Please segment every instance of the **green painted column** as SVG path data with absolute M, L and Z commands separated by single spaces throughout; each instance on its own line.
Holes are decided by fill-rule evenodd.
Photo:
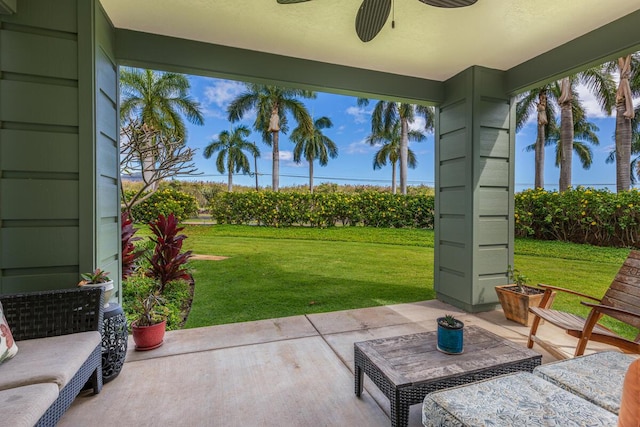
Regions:
M 504 72 L 475 66 L 464 71 L 445 82 L 445 99 L 438 109 L 435 144 L 435 240 L 434 285 L 438 299 L 470 312 L 486 311 L 494 308 L 498 300 L 493 286 L 507 283 L 507 266 L 513 263 L 514 221 L 513 217 L 515 120 L 515 109 L 510 96 L 505 91 L 506 76 Z

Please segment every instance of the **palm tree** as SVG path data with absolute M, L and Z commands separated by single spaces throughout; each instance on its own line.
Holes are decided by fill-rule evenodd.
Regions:
M 606 69 L 610 72 L 617 72 L 619 83 L 615 91 L 615 104 L 616 116 L 615 139 L 616 187 L 618 192 L 628 191 L 634 180 L 631 162 L 633 131 L 633 121 L 635 114 L 632 97 L 640 95 L 640 53 L 634 53 L 605 64 Z
M 556 89 L 556 94 L 561 111 L 560 136 L 561 144 L 560 181 L 559 191 L 564 191 L 571 186 L 572 155 L 574 139 L 574 129 L 573 118 L 574 104 L 573 100 L 578 96 L 576 87 L 579 82 L 584 84 L 593 94 L 603 110 L 610 114 L 616 101 L 612 95 L 612 90 L 615 86 L 612 76 L 607 70 L 605 66 L 599 66 L 593 67 L 575 75 L 563 78 L 559 85 L 559 89 Z
M 577 91 L 573 87 L 571 101 L 571 120 L 574 126 L 572 132 L 574 138 L 571 145 L 571 151 L 576 153 L 584 169 L 589 169 L 593 160 L 593 154 L 591 149 L 588 144 L 597 145 L 600 143 L 596 132 L 599 130 L 597 126 L 587 120 L 586 112 L 577 95 Z M 562 167 L 563 151 L 564 147 L 562 144 L 561 129 L 558 125 L 556 116 L 554 111 L 553 104 L 548 104 L 546 114 L 548 121 L 544 126 L 543 132 L 546 136 L 544 141 L 543 148 L 551 145 L 555 146 L 555 163 L 556 167 Z M 555 82 L 544 87 L 545 94 L 548 100 L 557 100 L 561 95 L 562 87 L 560 82 Z M 535 143 L 530 145 L 525 148 L 526 151 L 536 151 L 539 147 L 539 140 L 540 134 Z M 517 112 L 517 127 L 520 118 Z M 521 105 L 524 109 L 525 102 Z M 519 102 L 518 107 L 521 106 Z
M 535 150 L 535 188 L 544 188 L 544 168 L 545 154 L 544 149 L 547 144 L 547 136 L 549 133 L 549 124 L 556 121 L 554 105 L 557 101 L 555 94 L 551 89 L 551 83 L 544 86 L 531 90 L 523 94 L 519 99 L 516 106 L 516 131 L 519 132 L 526 124 L 532 114 L 536 111 L 537 117 L 537 129 L 536 142 L 531 146 L 527 147 L 527 151 Z
M 232 193 L 233 183 L 233 172 L 237 172 L 250 173 L 250 167 L 249 160 L 243 150 L 249 151 L 255 157 L 260 156 L 260 152 L 255 144 L 243 138 L 249 137 L 251 132 L 246 126 L 240 125 L 235 128 L 230 132 L 225 130 L 220 133 L 217 140 L 213 140 L 204 149 L 204 157 L 208 159 L 217 151 L 216 168 L 221 173 L 228 172 L 228 191 Z
M 561 111 L 560 122 L 560 167 L 559 190 L 561 192 L 565 191 L 571 186 L 572 176 L 572 152 L 574 137 L 574 127 L 572 111 L 572 106 L 574 97 L 574 93 L 572 81 L 571 77 L 566 77 L 561 80 L 561 93 L 558 99 Z
M 272 147 L 273 160 L 272 169 L 272 191 L 278 191 L 279 187 L 279 134 L 281 130 L 284 134 L 288 130 L 286 113 L 290 113 L 299 126 L 309 133 L 313 132 L 313 121 L 307 109 L 297 98 L 316 98 L 315 92 L 299 89 L 291 89 L 259 84 L 246 83 L 246 91 L 233 100 L 227 109 L 228 119 L 232 122 L 236 122 L 242 119 L 246 113 L 253 110 L 257 112 L 256 119 L 253 126 L 255 130 L 261 132 L 263 140 L 266 144 Z
M 574 127 L 573 131 L 574 139 L 572 143 L 572 152 L 576 153 L 584 169 L 589 169 L 593 162 L 593 152 L 588 144 L 595 145 L 599 145 L 599 140 L 597 134 L 599 128 L 594 124 L 587 120 L 586 113 L 582 105 L 574 99 L 573 112 L 573 117 Z M 555 145 L 555 166 L 561 167 L 563 152 L 563 148 L 561 140 L 561 132 L 556 123 L 549 127 L 550 131 L 548 141 L 548 145 Z
M 400 159 L 400 155 L 402 135 L 402 125 L 400 120 L 396 120 L 390 129 L 381 128 L 371 134 L 367 137 L 367 141 L 370 145 L 374 146 L 382 144 L 381 148 L 374 154 L 373 169 L 380 169 L 387 164 L 387 160 L 391 163 L 392 169 L 392 193 L 396 195 L 396 165 Z M 419 142 L 426 138 L 424 134 L 417 130 L 409 130 L 407 133 L 407 140 Z M 407 149 L 407 166 L 413 169 L 417 166 L 417 162 L 415 154 L 411 149 Z
M 191 123 L 203 126 L 204 120 L 199 104 L 189 96 L 190 83 L 185 75 L 174 73 L 164 73 L 147 70 L 123 68 L 120 73 L 121 100 L 120 111 L 121 120 L 124 120 L 132 115 L 138 118 L 141 125 L 177 140 L 186 141 L 186 129 L 182 114 Z M 155 171 L 154 160 L 151 156 L 142 160 L 141 158 L 144 182 L 150 182 L 150 177 Z M 159 143 L 155 139 L 153 143 Z M 155 183 L 151 189 L 155 189 Z
M 409 129 L 409 124 L 413 122 L 418 114 L 422 116 L 426 119 L 425 130 L 429 131 L 433 129 L 435 112 L 434 108 L 426 106 L 379 100 L 375 106 L 372 115 L 372 135 L 384 131 L 391 132 L 391 129 L 398 120 L 400 124 L 400 135 L 401 135 L 399 152 L 400 168 L 400 182 L 401 194 L 406 195 L 407 191 L 407 180 Z M 363 106 L 368 105 L 369 100 L 365 98 L 359 98 L 357 102 L 359 106 Z
M 593 94 L 603 110 L 610 113 L 614 105 L 614 98 L 611 92 L 615 85 L 611 75 L 603 65 L 591 68 L 579 73 L 534 89 L 522 95 L 518 101 L 516 108 L 516 127 L 518 131 L 524 126 L 534 112 L 537 112 L 537 136 L 534 148 L 535 154 L 535 188 L 544 188 L 544 146 L 549 145 L 548 136 L 550 131 L 550 125 L 556 123 L 556 108 L 560 109 L 560 138 L 561 142 L 560 177 L 560 191 L 563 191 L 571 185 L 572 156 L 574 137 L 573 113 L 579 102 L 576 87 L 578 83 L 583 83 Z M 532 150 L 530 145 L 527 150 Z
M 313 163 L 316 158 L 321 166 L 326 166 L 329 158 L 336 158 L 338 154 L 338 149 L 336 144 L 321 131 L 330 128 L 334 125 L 328 117 L 324 116 L 314 120 L 313 132 L 309 133 L 306 128 L 298 126 L 292 133 L 290 138 L 295 144 L 293 155 L 294 161 L 299 164 L 303 157 L 309 162 L 309 187 L 310 193 L 313 193 Z
M 640 105 L 635 108 L 634 118 L 631 121 L 631 149 L 630 147 L 631 156 L 636 155 L 636 157 L 630 160 L 629 169 L 629 177 L 631 185 L 635 185 L 638 181 L 636 175 L 640 176 Z M 616 147 L 609 154 L 606 160 L 606 163 L 612 163 L 616 162 Z

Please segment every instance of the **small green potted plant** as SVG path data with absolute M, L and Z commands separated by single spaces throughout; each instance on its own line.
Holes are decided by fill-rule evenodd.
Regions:
M 437 348 L 438 350 L 447 354 L 459 354 L 463 352 L 463 339 L 464 335 L 463 333 L 464 323 L 450 314 L 444 316 L 437 319 Z
M 165 305 L 164 300 L 157 291 L 151 291 L 139 299 L 135 307 L 138 317 L 131 324 L 133 338 L 136 345 L 135 349 L 141 351 L 151 350 L 157 348 L 163 344 L 163 340 L 166 328 L 166 321 L 169 310 Z
M 544 290 L 538 287 L 528 285 L 528 277 L 523 274 L 518 270 L 509 265 L 507 271 L 509 284 L 496 286 L 495 289 L 506 318 L 526 326 L 530 326 L 533 319 L 529 317 L 529 307 L 534 307 L 539 305 L 544 294 Z
M 82 287 L 84 286 L 89 287 L 104 287 L 104 307 L 107 308 L 114 290 L 114 282 L 108 276 L 110 273 L 103 270 L 97 267 L 93 272 L 81 273 L 81 279 L 77 286 Z

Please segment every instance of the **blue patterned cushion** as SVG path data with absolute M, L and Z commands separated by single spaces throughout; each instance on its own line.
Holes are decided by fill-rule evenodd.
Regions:
M 423 425 L 428 427 L 469 426 L 558 426 L 567 427 L 590 426 L 616 426 L 617 416 L 530 373 L 516 373 L 432 393 L 426 396 L 423 405 Z
M 542 365 L 534 369 L 534 374 L 601 407 L 617 415 L 619 412 L 624 378 L 629 366 L 636 358 L 616 351 L 607 351 Z

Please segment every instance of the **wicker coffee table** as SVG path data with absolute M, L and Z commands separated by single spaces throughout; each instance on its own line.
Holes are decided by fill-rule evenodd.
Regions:
M 391 423 L 392 427 L 405 427 L 408 423 L 410 405 L 421 403 L 427 394 L 433 391 L 481 380 L 499 375 L 520 371 L 531 371 L 541 363 L 541 354 L 514 343 L 476 326 L 467 326 L 464 330 L 464 353 L 457 355 L 448 355 L 436 350 L 436 331 L 360 342 L 354 344 L 355 388 L 356 396 L 360 396 L 363 388 L 363 373 L 365 373 L 390 400 Z

